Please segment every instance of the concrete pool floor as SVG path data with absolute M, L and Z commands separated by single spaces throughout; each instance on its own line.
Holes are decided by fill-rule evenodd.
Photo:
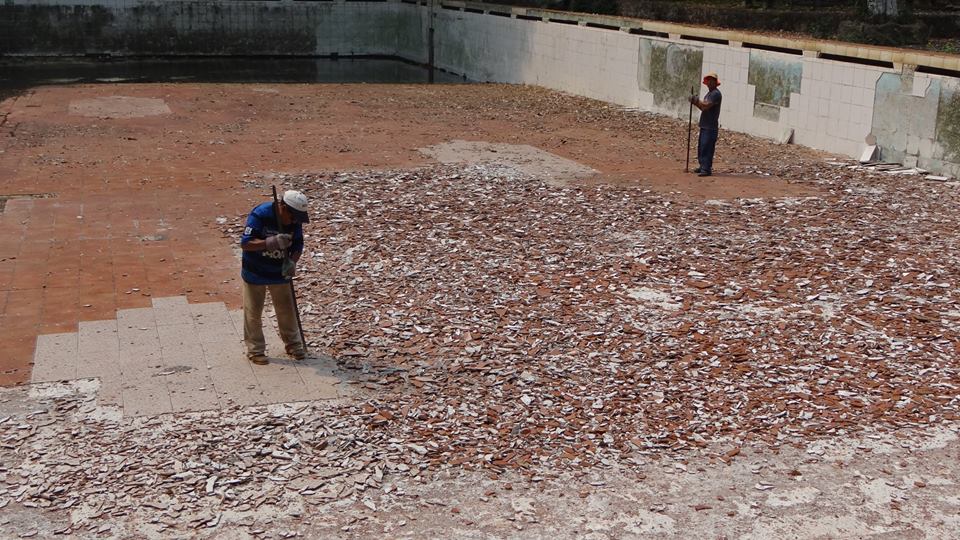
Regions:
M 158 446 L 147 440 L 155 422 L 183 426 L 206 423 L 210 431 L 241 424 L 276 403 L 340 397 L 334 360 L 316 371 L 332 386 L 291 396 L 236 401 L 244 390 L 285 384 L 271 374 L 226 383 L 207 399 L 153 410 L 134 398 L 127 412 L 122 390 L 112 401 L 103 399 L 103 371 L 60 377 L 52 366 L 39 377 L 32 364 L 69 354 L 82 365 L 82 350 L 60 350 L 59 341 L 38 352 L 38 337 L 80 335 L 95 322 L 115 321 L 168 304 L 216 306 L 219 314 L 240 309 L 238 265 L 233 236 L 223 229 L 269 195 L 269 183 L 304 174 L 414 169 L 436 163 L 422 150 L 462 140 L 490 146 L 454 146 L 467 163 L 487 163 L 507 145 L 544 152 L 513 157 L 558 175 L 556 163 L 582 166 L 560 182 L 566 186 L 640 187 L 668 200 L 717 204 L 746 199 L 792 200 L 821 195 L 817 183 L 796 181 L 806 167 L 827 157 L 809 150 L 725 132 L 718 146 L 717 175 L 705 180 L 684 172 L 686 124 L 535 88 L 514 86 L 230 84 L 102 85 L 40 87 L 0 103 L 0 197 L 6 198 L 0 218 L 0 363 L 0 425 L 5 442 L 2 535 L 44 535 L 66 529 L 79 536 L 170 536 L 188 534 L 206 537 L 364 536 L 429 537 L 723 537 L 952 537 L 960 530 L 956 423 L 869 439 L 827 441 L 827 450 L 812 446 L 773 452 L 758 441 L 728 466 L 714 459 L 644 463 L 646 473 L 621 473 L 616 467 L 568 475 L 568 471 L 516 477 L 452 468 L 430 479 L 387 467 L 385 481 L 365 478 L 331 498 L 304 502 L 291 490 L 261 496 L 251 508 L 223 507 L 230 487 L 219 487 L 216 469 L 208 466 L 189 504 L 131 491 L 122 511 L 85 506 L 81 509 L 24 506 L 21 495 L 35 490 L 25 472 L 45 459 L 30 454 L 41 448 L 50 453 L 71 432 L 86 444 L 98 441 L 82 425 L 125 434 L 104 447 L 119 453 L 135 443 L 162 468 L 164 453 L 205 452 L 196 446 Z M 313 418 L 350 441 L 358 436 L 327 413 L 335 404 L 318 401 Z M 198 345 L 237 339 L 207 334 L 187 315 L 182 324 L 196 332 Z M 217 353 L 225 372 L 246 364 L 234 346 L 235 360 Z M 233 439 L 240 455 L 255 456 L 259 444 Z M 39 478 L 49 483 L 74 472 L 70 464 Z M 312 478 L 324 466 L 304 459 Z M 224 412 L 219 420 L 197 415 L 215 409 Z M 798 170 L 796 177 L 778 179 L 778 171 Z M 296 421 L 303 411 L 275 413 Z M 138 486 L 142 479 L 126 478 L 119 485 Z M 156 379 L 145 376 L 137 380 L 149 389 Z M 127 385 L 129 396 L 137 399 L 140 387 Z M 295 379 L 308 388 L 308 374 Z M 80 385 L 58 391 L 56 384 Z M 167 396 L 177 394 L 166 380 Z M 195 380 L 183 387 L 201 390 Z

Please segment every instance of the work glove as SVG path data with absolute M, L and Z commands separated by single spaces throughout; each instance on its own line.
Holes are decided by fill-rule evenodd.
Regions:
M 266 247 L 266 251 L 283 250 L 288 248 L 292 243 L 292 235 L 288 234 L 279 234 L 270 236 L 265 239 Z
M 296 274 L 296 264 L 292 259 L 286 258 L 283 262 L 281 272 L 283 277 L 288 279 L 292 279 Z

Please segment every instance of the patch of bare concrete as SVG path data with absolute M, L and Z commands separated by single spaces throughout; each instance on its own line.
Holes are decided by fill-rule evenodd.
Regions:
M 478 141 L 453 140 L 445 143 L 418 149 L 422 153 L 444 164 L 495 164 L 512 168 L 527 175 L 544 179 L 550 184 L 563 185 L 573 180 L 594 176 L 598 171 L 574 161 L 532 146 Z
M 70 102 L 69 107 L 70 114 L 81 116 L 99 118 L 137 118 L 170 114 L 171 110 L 163 99 L 153 98 L 145 98 L 122 96 L 109 96 L 89 99 L 74 100 Z

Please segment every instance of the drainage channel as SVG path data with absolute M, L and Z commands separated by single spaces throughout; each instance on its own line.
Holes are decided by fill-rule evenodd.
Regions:
M 328 84 L 335 83 L 417 84 L 430 82 L 430 71 L 425 67 L 395 58 L 373 57 L 331 58 L 314 58 L 219 57 L 215 58 L 41 59 L 5 59 L 0 62 L 0 100 L 18 94 L 31 87 L 45 85 L 112 83 L 196 82 L 201 83 L 307 83 Z M 433 83 L 469 83 L 463 77 L 436 69 Z

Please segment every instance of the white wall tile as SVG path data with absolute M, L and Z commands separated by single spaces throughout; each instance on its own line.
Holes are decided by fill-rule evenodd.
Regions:
M 849 86 L 855 86 L 855 77 L 857 68 L 853 65 L 843 65 L 842 72 L 842 84 Z

